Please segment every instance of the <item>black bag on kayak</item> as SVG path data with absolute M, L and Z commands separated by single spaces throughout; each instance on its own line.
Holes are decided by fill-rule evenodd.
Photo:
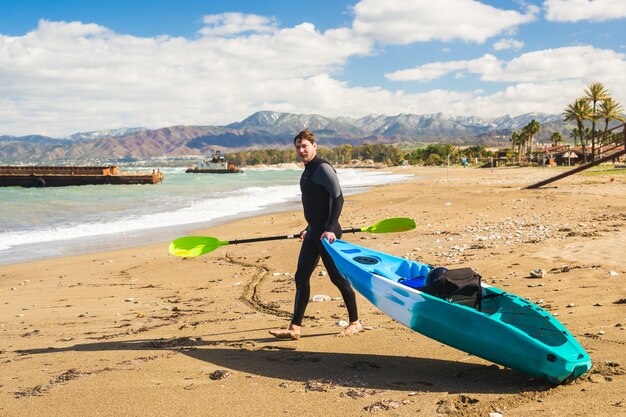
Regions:
M 481 286 L 481 276 L 470 268 L 450 269 L 442 267 L 438 267 L 431 270 L 426 279 L 424 287 L 420 288 L 421 291 L 440 298 L 480 310 L 481 306 L 482 291 Z

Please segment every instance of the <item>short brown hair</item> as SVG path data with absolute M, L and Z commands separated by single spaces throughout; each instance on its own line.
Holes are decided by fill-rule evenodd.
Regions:
M 295 136 L 293 140 L 294 144 L 298 141 L 306 140 L 313 144 L 315 143 L 315 139 L 314 134 L 310 132 L 308 128 L 306 128 L 300 132 Z

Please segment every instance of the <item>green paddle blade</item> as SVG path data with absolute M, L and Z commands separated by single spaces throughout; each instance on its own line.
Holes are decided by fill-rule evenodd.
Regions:
M 221 241 L 218 239 L 213 237 L 197 236 L 189 236 L 176 239 L 169 244 L 169 253 L 176 256 L 183 257 L 194 257 L 202 255 L 212 251 L 224 245 L 228 245 L 230 243 L 226 241 Z
M 415 229 L 416 225 L 413 219 L 407 218 L 389 218 L 381 221 L 369 227 L 360 229 L 362 232 L 379 233 L 390 233 L 407 231 Z

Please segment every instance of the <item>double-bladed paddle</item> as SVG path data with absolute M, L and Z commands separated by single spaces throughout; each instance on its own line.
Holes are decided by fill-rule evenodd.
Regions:
M 229 241 L 222 241 L 215 237 L 197 236 L 189 236 L 176 239 L 169 244 L 169 253 L 176 256 L 183 257 L 196 257 L 213 251 L 221 246 L 228 245 L 276 240 L 289 239 L 299 237 L 299 233 L 289 235 L 253 238 Z M 413 229 L 417 226 L 411 218 L 389 218 L 381 221 L 369 227 L 342 230 L 342 233 L 354 233 L 358 232 L 381 233 L 388 233 L 408 231 Z

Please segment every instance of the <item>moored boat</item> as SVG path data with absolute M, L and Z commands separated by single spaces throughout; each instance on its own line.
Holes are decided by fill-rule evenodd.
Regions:
M 558 384 L 571 381 L 588 371 L 591 367 L 591 361 L 588 355 L 576 340 L 558 320 L 544 309 L 520 297 L 480 282 L 481 301 L 478 309 L 427 293 L 427 277 L 433 266 L 423 264 L 369 249 L 337 239 L 333 244 L 323 243 L 343 277 L 348 280 L 355 289 L 381 310 L 396 320 L 415 331 L 453 347 L 512 369 Z
M 121 184 L 153 184 L 163 181 L 164 174 L 157 169 L 150 172 L 121 172 L 117 166 L 0 166 L 0 186 L 43 187 L 73 186 L 80 185 Z
M 227 161 L 223 155 L 221 155 L 220 151 L 216 151 L 211 159 L 201 159 L 197 161 L 196 165 L 190 168 L 185 171 L 187 173 L 238 173 L 243 172 L 240 168 L 236 167 L 232 162 Z

